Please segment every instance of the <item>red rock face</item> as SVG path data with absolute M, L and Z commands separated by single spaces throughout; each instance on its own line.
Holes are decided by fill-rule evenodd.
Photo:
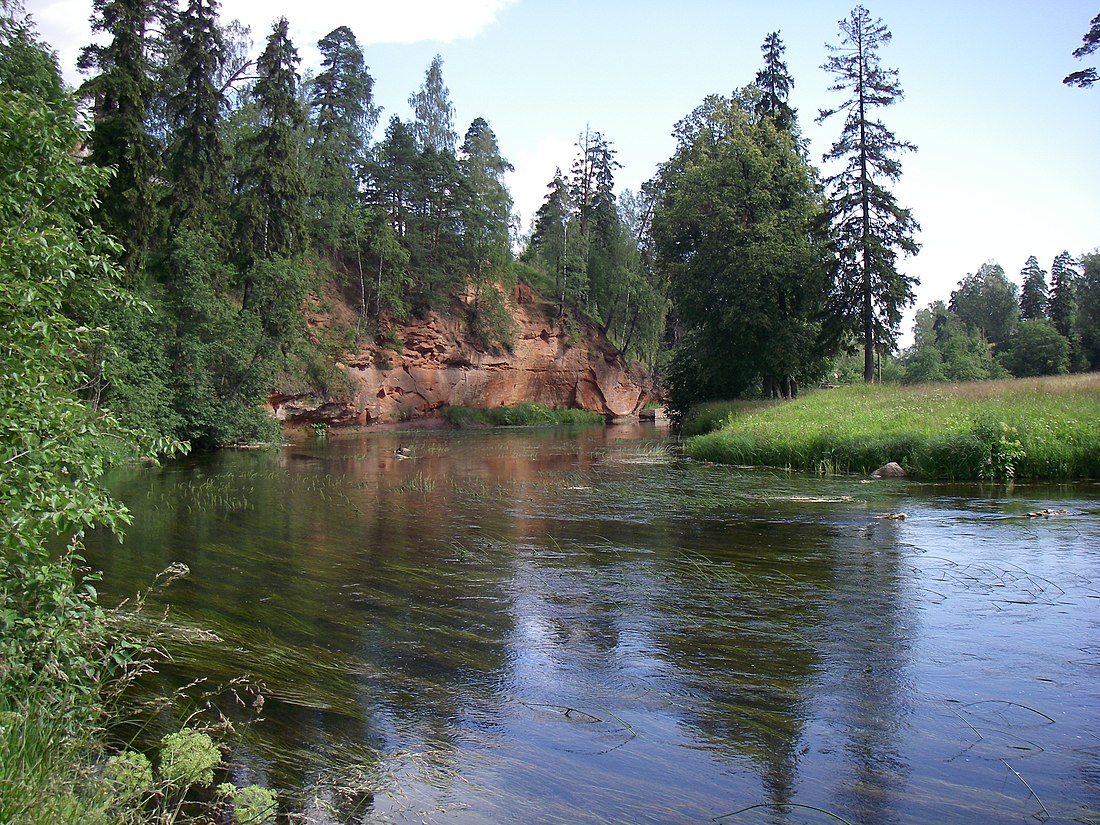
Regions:
M 591 324 L 577 320 L 570 330 L 522 283 L 512 296 L 515 327 L 512 348 L 479 346 L 467 336 L 461 317 L 433 315 L 422 321 L 413 321 L 396 330 L 404 348 L 399 352 L 374 349 L 346 357 L 338 366 L 346 370 L 356 390 L 351 398 L 323 400 L 299 396 L 272 396 L 271 407 L 276 416 L 290 424 L 324 421 L 334 424 L 346 424 L 399 421 L 430 415 L 444 406 L 492 407 L 532 401 L 553 408 L 583 408 L 610 416 L 632 416 L 654 397 L 652 378 L 644 370 L 628 365 Z

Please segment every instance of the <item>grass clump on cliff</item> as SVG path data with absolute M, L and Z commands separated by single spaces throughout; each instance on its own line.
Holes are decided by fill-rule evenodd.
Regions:
M 692 457 L 724 463 L 781 467 L 819 473 L 867 473 L 890 461 L 897 461 L 914 478 L 958 480 L 1069 479 L 1100 478 L 1100 375 L 1085 375 L 947 385 L 943 384 L 912 386 L 858 385 L 813 393 L 794 402 L 766 407 L 729 421 L 718 431 L 688 440 L 685 451 Z
M 450 424 L 457 427 L 496 426 L 541 426 L 564 425 L 588 425 L 605 424 L 604 416 L 592 411 L 579 409 L 553 409 L 534 403 L 520 403 L 520 404 L 488 408 L 475 408 L 458 406 L 448 407 L 443 410 L 443 415 Z

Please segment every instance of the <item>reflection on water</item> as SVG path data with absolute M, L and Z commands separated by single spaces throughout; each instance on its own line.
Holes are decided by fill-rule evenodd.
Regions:
M 170 601 L 173 623 L 214 631 L 221 642 L 194 642 L 178 633 L 154 693 L 203 677 L 213 686 L 247 674 L 263 685 L 262 721 L 245 727 L 228 760 L 232 779 L 278 787 L 286 811 L 315 822 L 776 823 L 975 823 L 1100 821 L 1100 497 L 1095 486 L 1001 490 L 801 477 L 700 464 L 682 459 L 660 429 L 628 426 L 603 429 L 337 435 L 270 451 L 221 453 L 119 475 L 115 488 L 138 517 L 124 544 L 92 546 L 93 561 L 105 569 L 104 591 L 121 598 L 146 585 L 169 562 L 185 562 L 193 573 L 149 602 Z M 227 690 L 217 697 L 224 712 L 245 719 L 253 710 Z M 1027 512 L 1054 505 L 1071 516 L 1029 520 Z

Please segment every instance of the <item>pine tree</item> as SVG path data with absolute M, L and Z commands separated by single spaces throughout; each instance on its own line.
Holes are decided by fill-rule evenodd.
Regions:
M 1046 318 L 1047 295 L 1046 272 L 1041 269 L 1035 256 L 1030 256 L 1021 271 L 1022 281 L 1022 288 L 1020 298 L 1020 320 L 1036 320 Z
M 124 244 L 123 267 L 131 278 L 142 268 L 154 233 L 157 199 L 154 183 L 159 172 L 159 149 L 145 126 L 151 99 L 155 91 L 149 32 L 155 26 L 165 27 L 171 19 L 171 12 L 161 0 L 94 0 L 91 28 L 110 36 L 110 42 L 105 45 L 94 44 L 84 48 L 78 63 L 81 70 L 98 72 L 81 86 L 80 95 L 93 101 L 93 127 L 88 143 L 90 162 L 101 167 L 114 167 L 116 171 L 104 193 L 97 212 L 101 224 Z
M 458 136 L 454 128 L 454 109 L 449 98 L 449 91 L 443 81 L 442 72 L 442 58 L 437 54 L 433 59 L 426 73 L 424 83 L 419 91 L 410 96 L 409 103 L 414 113 L 413 131 L 417 144 L 422 150 L 431 148 L 438 152 L 454 154 Z
M 1082 38 L 1082 45 L 1073 52 L 1073 56 L 1080 59 L 1100 49 L 1100 14 L 1092 19 L 1089 29 Z M 1071 73 L 1062 80 L 1065 85 L 1076 85 L 1086 89 L 1100 80 L 1100 74 L 1095 66 Z
M 756 103 L 756 114 L 773 118 L 778 128 L 792 133 L 796 131 L 797 123 L 796 111 L 789 104 L 790 91 L 794 84 L 783 57 L 785 49 L 778 32 L 772 32 L 766 38 L 761 50 L 764 56 L 764 67 L 757 73 L 755 84 L 762 92 Z
M 908 209 L 900 207 L 883 182 L 896 182 L 902 173 L 897 153 L 916 150 L 912 144 L 897 139 L 880 120 L 873 119 L 872 110 L 896 103 L 903 95 L 895 70 L 882 68 L 877 50 L 893 38 L 881 20 L 873 21 L 864 6 L 856 6 L 848 19 L 840 21 L 841 46 L 829 47 L 834 53 L 822 67 L 837 77 L 831 89 L 851 95 L 840 106 L 819 112 L 818 123 L 841 111 L 845 116 L 840 138 L 824 156 L 825 161 L 845 161 L 844 169 L 826 180 L 831 199 L 832 223 L 841 276 L 835 296 L 835 312 L 841 323 L 861 338 L 864 352 L 864 381 L 873 382 L 876 348 L 894 344 L 903 309 L 912 303 L 917 279 L 897 271 L 897 254 L 915 255 L 920 248 L 912 236 L 920 228 Z

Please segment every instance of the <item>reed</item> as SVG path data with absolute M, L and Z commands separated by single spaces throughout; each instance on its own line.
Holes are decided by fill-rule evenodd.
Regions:
M 889 385 L 857 385 L 812 393 L 793 402 L 765 407 L 728 421 L 720 430 L 688 440 L 684 450 L 691 457 L 723 463 L 768 466 L 825 474 L 867 473 L 888 462 L 898 461 L 914 479 L 1010 481 L 1014 479 L 1068 480 L 1100 477 L 1100 374 L 944 385 L 936 384 L 905 387 Z
M 445 408 L 442 412 L 444 417 L 453 427 L 497 426 L 593 425 L 606 423 L 604 417 L 597 413 L 588 410 L 574 409 L 551 409 L 539 404 L 527 403 L 489 408 L 475 408 L 458 406 Z

